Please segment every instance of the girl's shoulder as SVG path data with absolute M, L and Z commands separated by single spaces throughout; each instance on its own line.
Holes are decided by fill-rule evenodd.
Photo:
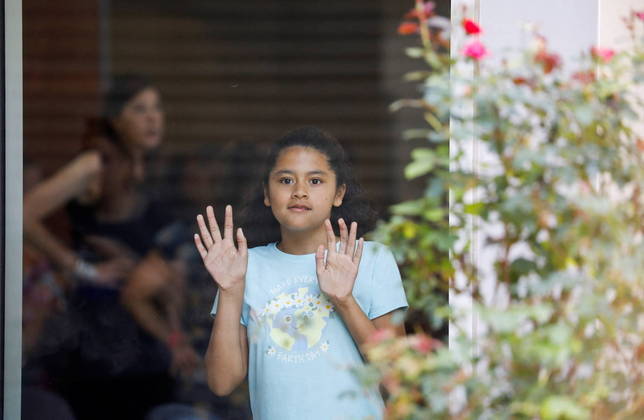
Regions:
M 388 246 L 379 242 L 375 241 L 365 241 L 363 251 L 363 258 L 368 257 L 376 258 L 382 255 L 390 255 L 391 252 Z

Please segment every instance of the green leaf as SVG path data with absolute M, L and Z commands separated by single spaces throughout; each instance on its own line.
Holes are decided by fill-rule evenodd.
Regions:
M 413 72 L 409 72 L 404 75 L 404 80 L 406 81 L 415 82 L 425 80 L 431 73 L 424 71 L 415 71 Z
M 522 275 L 524 275 L 536 270 L 537 267 L 535 263 L 522 257 L 520 257 L 513 261 L 510 266 L 511 273 L 519 277 Z
M 421 213 L 424 207 L 424 200 L 420 199 L 420 200 L 409 201 L 398 204 L 391 207 L 392 213 L 399 215 L 403 215 L 412 216 L 417 215 Z
M 435 221 L 440 221 L 445 215 L 445 213 L 443 209 L 439 208 L 433 208 L 435 209 L 431 209 L 424 212 L 423 215 L 427 220 L 437 222 Z
M 434 167 L 434 161 L 430 159 L 425 159 L 423 160 L 417 160 L 412 162 L 406 166 L 405 171 L 405 177 L 408 179 L 412 179 L 426 174 L 430 172 Z
M 414 47 L 410 47 L 405 49 L 405 52 L 407 56 L 414 58 L 419 58 L 423 56 L 425 52 L 422 48 Z
M 411 153 L 412 158 L 415 160 L 434 160 L 435 155 L 435 151 L 433 149 L 427 148 L 415 148 Z
M 590 418 L 590 413 L 570 398 L 565 396 L 551 396 L 544 401 L 541 407 L 541 415 L 544 420 L 555 420 L 564 419 L 568 420 L 585 419 Z
M 464 205 L 464 212 L 467 214 L 476 215 L 480 215 L 483 211 L 485 207 L 485 203 L 481 202 L 476 203 L 468 204 Z
M 408 129 L 403 132 L 403 140 L 422 139 L 427 139 L 433 132 L 432 130 L 424 129 Z

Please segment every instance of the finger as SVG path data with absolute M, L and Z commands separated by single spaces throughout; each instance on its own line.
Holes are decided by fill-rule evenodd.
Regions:
M 207 255 L 207 251 L 203 244 L 199 235 L 198 234 L 194 234 L 194 241 L 197 249 L 202 259 L 205 259 Z
M 336 252 L 336 248 L 335 243 L 336 239 L 331 223 L 329 219 L 325 219 L 325 227 L 327 235 L 327 245 L 328 255 L 334 255 Z
M 341 217 L 338 221 L 339 228 L 340 232 L 340 239 L 339 254 L 344 254 L 347 250 L 347 243 L 348 237 L 347 226 L 345 222 Z
M 225 209 L 225 213 L 224 234 L 224 240 L 228 240 L 232 242 L 233 232 L 233 220 L 232 207 L 228 204 Z
M 212 206 L 208 206 L 206 210 L 211 233 L 213 242 L 215 243 L 222 240 L 218 224 L 215 217 L 214 210 Z
M 323 272 L 325 268 L 324 259 L 324 247 L 323 245 L 319 245 L 318 249 L 316 251 L 316 256 L 315 254 L 316 262 L 316 269 L 317 273 L 319 273 Z
M 213 244 L 213 241 L 209 231 L 207 227 L 204 219 L 202 215 L 200 214 L 198 215 L 197 216 L 197 222 L 199 229 L 200 234 L 204 244 L 207 249 L 211 248 Z
M 355 251 L 357 231 L 357 224 L 356 222 L 352 222 L 351 224 L 347 246 L 347 255 L 351 256 L 352 258 L 355 254 Z
M 359 265 L 361 258 L 363 250 L 364 240 L 363 238 L 360 238 L 357 245 L 356 251 L 352 259 L 353 260 L 354 264 Z
M 237 238 L 238 250 L 240 254 L 240 255 L 245 256 L 247 253 L 247 242 L 242 230 L 242 228 L 238 228 L 237 231 Z

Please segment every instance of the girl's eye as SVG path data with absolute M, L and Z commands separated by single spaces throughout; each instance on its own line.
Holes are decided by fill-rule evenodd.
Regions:
M 310 181 L 313 185 L 317 185 L 322 183 L 322 180 L 317 178 L 313 178 L 315 179 L 311 179 L 311 181 Z
M 285 178 L 280 178 L 279 181 L 280 183 L 289 185 L 293 183 L 293 180 L 290 178 L 283 177 Z

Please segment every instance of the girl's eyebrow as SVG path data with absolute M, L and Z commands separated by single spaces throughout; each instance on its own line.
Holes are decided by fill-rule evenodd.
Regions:
M 294 173 L 296 172 L 288 169 L 283 169 L 274 172 L 273 175 L 277 176 L 287 174 L 292 175 L 296 174 Z M 329 174 L 325 171 L 321 170 L 315 170 L 305 173 L 308 175 L 325 175 Z

